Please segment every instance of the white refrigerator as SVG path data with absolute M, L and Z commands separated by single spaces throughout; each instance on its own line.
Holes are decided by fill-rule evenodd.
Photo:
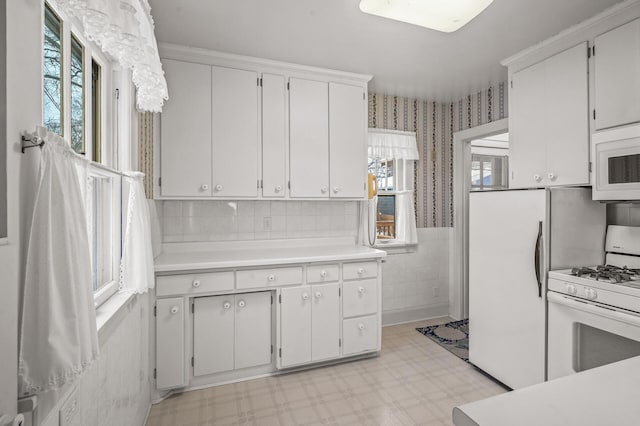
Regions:
M 474 192 L 470 193 L 469 228 L 469 361 L 473 364 L 509 387 L 516 389 L 542 382 L 546 380 L 546 278 L 549 270 L 602 264 L 604 257 L 604 243 L 606 227 L 606 206 L 592 200 L 590 188 L 564 188 Z

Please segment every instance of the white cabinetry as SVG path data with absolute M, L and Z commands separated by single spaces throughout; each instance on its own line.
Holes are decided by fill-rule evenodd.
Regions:
M 194 320 L 193 324 L 194 346 L 193 359 L 194 376 L 199 376 L 267 364 L 271 363 L 271 292 L 250 293 L 196 298 L 194 302 Z
M 264 73 L 262 77 L 262 178 L 261 186 L 263 198 L 282 198 L 286 196 L 287 182 L 286 164 L 287 150 L 287 137 L 286 80 L 284 76 Z
M 291 183 L 290 196 L 296 198 L 325 198 L 329 196 L 329 126 L 328 105 L 329 101 L 328 82 L 293 78 L 289 80 L 290 128 L 290 179 Z
M 589 184 L 588 73 L 587 43 L 582 43 L 538 63 L 513 74 L 510 95 L 509 129 L 510 133 L 510 187 L 517 188 Z
M 595 100 L 595 126 L 597 130 L 623 125 L 640 121 L 640 18 L 595 37 L 594 74 Z
M 282 368 L 335 358 L 340 355 L 340 283 L 333 283 L 282 289 L 280 296 L 280 333 L 279 366 Z
M 184 196 L 189 197 L 202 197 L 211 195 L 212 172 L 211 121 L 211 66 L 171 60 L 164 60 L 163 65 L 168 86 L 171 87 L 171 100 L 166 102 L 161 116 L 160 163 L 162 181 L 160 189 L 162 197 Z
M 256 197 L 258 193 L 259 130 L 258 123 L 259 106 L 258 101 L 258 76 L 255 72 L 214 66 L 212 70 L 212 121 L 213 177 L 212 195 L 218 197 Z
M 184 306 L 183 297 L 175 298 L 161 299 L 157 301 L 156 310 L 156 381 L 158 389 L 164 389 L 184 386 L 186 383 L 184 350 L 185 344 L 185 323 Z

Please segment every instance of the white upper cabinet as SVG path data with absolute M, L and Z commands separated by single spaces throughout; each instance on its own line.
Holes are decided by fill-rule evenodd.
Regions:
M 510 188 L 521 188 L 589 184 L 588 56 L 586 43 L 582 43 L 538 63 L 513 74 L 510 95 L 509 129 L 510 133 Z
M 360 198 L 364 196 L 367 171 L 366 120 L 366 102 L 364 89 L 360 86 L 349 85 L 337 83 L 329 83 L 329 133 L 330 197 L 335 198 Z
M 163 60 L 163 66 L 168 86 L 171 87 L 171 99 L 166 102 L 161 118 L 160 156 L 161 178 L 160 194 L 164 197 L 174 197 L 178 196 L 195 197 L 211 196 L 212 170 L 211 123 L 211 66 L 171 60 Z
M 594 72 L 595 100 L 595 129 L 599 130 L 640 121 L 640 19 L 636 19 L 603 34 L 595 38 Z
M 290 179 L 291 183 L 290 196 L 296 198 L 325 198 L 329 196 L 329 119 L 328 112 L 329 97 L 328 82 L 293 78 L 289 80 L 290 128 Z
M 213 164 L 212 195 L 218 197 L 256 197 L 258 193 L 259 127 L 258 122 L 259 113 L 258 94 L 258 75 L 254 72 L 213 66 L 212 71 L 212 132 Z
M 262 79 L 262 196 L 266 198 L 282 198 L 286 196 L 287 184 L 286 161 L 287 155 L 287 123 L 286 116 L 287 112 L 286 105 L 286 80 L 284 76 L 264 73 Z

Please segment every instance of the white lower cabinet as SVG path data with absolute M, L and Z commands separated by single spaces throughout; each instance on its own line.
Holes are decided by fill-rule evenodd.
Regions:
M 282 368 L 340 357 L 340 287 L 339 283 L 326 284 L 282 289 L 280 296 L 280 333 L 279 366 Z
M 193 368 L 194 376 L 199 376 L 268 364 L 271 362 L 271 292 L 260 292 L 231 295 L 203 297 L 194 299 L 194 314 L 193 325 L 194 335 Z
M 177 298 L 159 299 L 156 305 L 156 381 L 157 389 L 166 389 L 184 386 L 186 383 L 184 350 L 185 340 L 185 327 L 184 302 L 182 296 Z
M 369 279 L 367 280 L 362 280 L 346 282 L 343 285 L 344 296 L 343 303 L 343 314 L 344 318 L 374 314 L 377 312 L 378 306 L 377 283 L 377 279 Z
M 358 353 L 371 351 L 376 349 L 378 345 L 378 320 L 376 315 L 364 317 L 343 320 L 343 338 L 344 340 L 343 355 L 353 355 Z

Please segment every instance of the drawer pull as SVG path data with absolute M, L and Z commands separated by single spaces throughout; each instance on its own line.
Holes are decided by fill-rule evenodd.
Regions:
M 201 186 L 201 190 L 204 191 L 208 190 L 209 188 L 208 184 L 202 184 Z
M 302 296 L 301 296 L 303 300 L 308 300 L 309 298 L 309 294 L 307 293 L 303 293 Z
M 218 191 L 222 191 L 223 189 L 223 185 L 219 184 L 217 186 L 216 184 L 215 190 Z
M 327 192 L 328 191 L 328 187 L 326 186 L 321 186 L 320 191 L 321 189 L 321 193 L 323 193 L 323 194 Z
M 238 303 L 238 307 L 243 308 L 246 306 L 246 302 L 244 300 L 240 300 Z
M 232 304 L 228 301 L 225 301 L 223 304 L 223 308 L 226 309 L 230 309 L 231 305 Z
M 322 297 L 322 293 L 320 292 L 316 292 L 315 295 L 316 299 L 320 299 Z
M 170 313 L 172 314 L 176 314 L 180 311 L 179 310 L 178 306 L 174 306 L 170 308 Z
M 361 267 L 362 268 L 358 268 L 357 273 L 361 275 L 365 273 L 365 269 Z
M 195 280 L 192 282 L 192 286 L 196 288 L 200 286 L 201 285 L 201 281 L 199 280 Z
M 271 275 L 268 275 L 267 279 L 269 279 L 267 280 L 271 282 L 275 281 L 275 276 L 274 274 L 270 274 Z
M 275 192 L 277 193 L 281 192 L 282 188 L 282 186 L 281 185 L 277 185 L 276 187 L 275 185 Z
M 326 270 L 322 270 L 320 273 L 320 275 L 322 278 L 326 278 L 327 276 L 327 272 Z
M 358 329 L 360 330 L 364 330 L 365 329 L 365 325 L 363 323 L 359 323 L 358 325 Z
M 362 286 L 358 287 L 358 292 L 361 293 L 365 293 L 366 291 L 367 290 L 363 287 Z
M 338 193 L 340 189 L 338 188 L 340 187 L 334 187 L 333 191 L 336 195 Z

